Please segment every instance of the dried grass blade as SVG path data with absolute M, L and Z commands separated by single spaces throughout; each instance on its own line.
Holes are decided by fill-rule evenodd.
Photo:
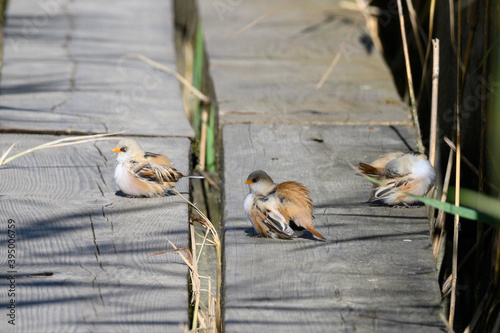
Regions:
M 405 23 L 402 8 L 401 0 L 397 0 L 398 10 L 402 40 L 408 82 L 408 87 L 410 98 L 412 114 L 414 124 L 417 134 L 417 143 L 418 149 L 420 153 L 424 153 L 425 151 L 422 141 L 419 119 L 418 118 L 416 102 L 413 83 L 409 54 L 407 41 L 405 29 Z
M 124 131 L 119 131 L 121 132 L 106 133 L 89 135 L 65 137 L 45 143 L 38 146 L 36 147 L 40 147 L 51 146 L 62 142 L 73 141 L 77 141 L 85 139 L 95 138 L 99 138 L 109 136 L 111 136 L 124 133 Z
M 11 151 L 15 145 L 15 143 L 11 145 L 4 153 L 0 158 L 0 165 L 1 167 L 4 163 L 4 162 L 8 155 Z
M 173 187 L 173 192 L 189 204 L 200 215 L 204 222 L 204 225 L 209 229 L 213 239 L 215 243 L 217 258 L 217 268 L 216 301 L 216 326 L 218 331 L 222 331 L 221 312 L 221 303 L 220 299 L 221 295 L 222 279 L 222 262 L 221 243 L 217 231 L 210 220 L 208 218 L 197 206 L 185 197 Z M 199 276 L 196 272 L 196 275 L 199 280 Z
M 479 171 L 466 157 L 462 155 L 461 158 L 461 160 L 465 162 L 475 174 L 479 176 Z M 444 140 L 447 145 L 456 153 L 457 152 L 457 148 L 455 144 L 447 137 L 444 137 Z
M 350 38 L 353 33 L 359 22 L 360 19 L 359 16 L 353 24 L 350 30 L 340 45 L 340 48 L 336 55 L 316 86 L 316 89 L 320 89 L 324 84 L 331 73 L 340 59 L 341 56 L 345 47 L 346 43 Z
M 411 24 L 415 39 L 417 48 L 421 63 L 422 65 L 424 62 L 424 56 L 422 42 L 419 35 L 419 32 L 417 20 L 417 15 L 413 6 L 412 1 L 413 0 L 406 0 L 407 5 Z
M 175 252 L 173 251 L 177 252 L 179 250 L 175 249 L 170 249 L 172 250 L 167 250 L 158 252 L 151 254 L 148 255 L 148 257 L 159 255 L 170 252 Z
M 181 249 L 175 246 L 176 245 L 172 242 L 166 237 L 165 238 L 171 245 L 174 249 L 179 255 L 182 259 L 193 272 L 197 275 L 196 269 L 195 268 L 192 264 L 192 262 L 188 260 L 188 258 L 181 253 Z
M 208 228 L 204 236 L 203 237 L 203 242 L 202 242 L 198 256 L 196 259 L 197 264 L 198 263 L 202 253 L 205 245 L 206 245 L 208 235 L 210 232 L 210 231 Z
M 429 28 L 427 44 L 425 58 L 423 67 L 422 72 L 420 89 L 419 91 L 419 95 L 417 99 L 417 105 L 419 105 L 421 99 L 424 91 L 425 78 L 427 73 L 427 63 L 428 63 L 431 46 L 431 42 L 433 33 L 434 22 L 435 12 L 436 0 L 431 0 L 430 8 L 429 21 Z
M 225 37 L 230 36 L 235 36 L 251 28 L 257 24 L 264 19 L 280 9 L 290 4 L 296 0 L 290 0 L 288 1 L 283 3 L 279 5 L 274 7 L 263 14 L 250 23 L 241 28 L 234 32 L 225 35 Z
M 456 107 L 456 139 L 455 184 L 456 188 L 455 199 L 455 205 L 460 206 L 461 157 L 461 95 L 461 74 L 460 65 L 461 43 L 461 26 L 462 28 L 461 15 L 462 1 L 458 0 L 458 42 L 456 54 L 457 62 L 456 72 L 457 76 L 456 96 L 457 100 Z M 456 308 L 456 295 L 458 268 L 458 248 L 459 236 L 460 216 L 456 213 L 454 218 L 453 239 L 452 266 L 452 280 L 449 315 L 449 326 L 453 328 Z
M 436 149 L 437 127 L 438 105 L 438 95 L 439 73 L 439 39 L 432 39 L 433 49 L 433 59 L 432 82 L 432 88 L 431 111 L 431 126 L 430 133 L 429 156 L 429 160 L 432 166 L 435 167 L 435 153 Z
M 450 37 L 452 46 L 455 51 L 456 51 L 456 44 L 455 31 L 455 27 L 454 12 L 455 14 L 454 5 L 454 0 L 449 0 L 449 4 L 450 28 Z
M 103 136 L 110 136 L 120 134 L 124 132 L 114 132 L 116 133 L 99 134 L 86 136 L 70 137 L 54 140 L 26 150 L 22 152 L 8 158 L 0 165 L 4 165 L 10 162 L 15 159 L 35 151 L 45 149 L 77 144 L 102 140 L 117 139 L 115 138 L 110 138 L 104 139 Z M 67 141 L 72 141 L 68 143 L 62 144 L 60 143 Z
M 129 53 L 122 57 L 125 58 L 135 58 L 140 60 L 150 65 L 151 66 L 161 70 L 165 72 L 175 76 L 177 80 L 185 86 L 195 95 L 201 100 L 206 103 L 210 103 L 210 98 L 204 94 L 199 90 L 195 87 L 187 80 L 181 75 L 174 70 L 141 54 L 133 53 Z

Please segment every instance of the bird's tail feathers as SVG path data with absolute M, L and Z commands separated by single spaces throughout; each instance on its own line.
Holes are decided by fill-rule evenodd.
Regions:
M 359 163 L 358 167 L 364 174 L 372 176 L 376 176 L 380 175 L 380 172 L 374 167 L 368 164 L 364 163 Z
M 204 176 L 190 175 L 184 175 L 185 178 L 198 179 L 205 179 L 205 177 Z
M 326 238 L 322 235 L 313 227 L 313 228 L 308 229 L 314 237 L 318 239 L 318 240 L 325 241 L 326 241 Z

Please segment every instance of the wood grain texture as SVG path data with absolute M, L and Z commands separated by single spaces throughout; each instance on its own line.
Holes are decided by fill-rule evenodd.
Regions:
M 124 1 L 71 0 L 51 1 L 18 0 L 9 2 L 5 33 L 0 102 L 2 106 L 0 113 L 0 128 L 12 130 L 100 132 L 126 131 L 130 134 L 154 136 L 193 136 L 193 132 L 184 112 L 178 81 L 173 76 L 154 69 L 138 60 L 123 58 L 128 53 L 139 53 L 162 63 L 175 70 L 176 66 L 173 39 L 174 32 L 171 1 Z
M 149 254 L 171 249 L 165 237 L 180 247 L 188 244 L 188 208 L 184 201 L 176 196 L 148 199 L 120 197 L 114 193 L 118 190 L 113 181 L 115 154 L 110 150 L 116 146 L 117 140 L 111 140 L 39 151 L 19 158 L 0 168 L 0 275 L 0 303 L 4 310 L 10 299 L 7 295 L 7 219 L 16 220 L 16 326 L 12 328 L 3 317 L 0 321 L 0 332 L 179 332 L 179 325 L 188 322 L 188 304 L 187 267 L 175 251 L 149 258 Z M 167 154 L 176 168 L 185 173 L 189 172 L 190 139 L 186 138 L 136 138 L 145 150 Z M 12 143 L 16 143 L 13 153 L 53 140 L 53 136 L 7 134 L 0 137 L 0 151 L 5 151 Z M 188 191 L 188 179 L 181 179 L 176 188 L 182 193 Z
M 440 318 L 440 296 L 428 233 L 428 224 L 424 208 L 406 209 L 371 206 L 367 203 L 372 186 L 368 181 L 356 175 L 346 162 L 371 161 L 384 152 L 401 150 L 408 151 L 402 137 L 414 148 L 414 130 L 408 127 L 362 126 L 329 126 L 253 125 L 228 125 L 223 128 L 224 184 L 224 308 L 225 332 L 441 332 L 443 328 Z M 266 170 L 276 183 L 291 180 L 299 181 L 309 188 L 314 204 L 315 226 L 327 239 L 327 243 L 301 238 L 290 241 L 247 237 L 255 234 L 242 206 L 248 188 L 244 183 L 249 173 L 257 169 Z
M 291 124 L 310 123 L 319 124 L 391 122 L 395 124 L 408 124 L 408 117 L 394 87 L 390 72 L 371 43 L 361 13 L 341 9 L 338 1 L 323 0 L 303 1 L 294 1 L 274 12 L 246 31 L 237 34 L 238 30 L 284 2 L 272 2 L 263 0 L 249 1 L 222 1 L 200 0 L 199 5 L 205 35 L 207 52 L 210 59 L 210 71 L 216 90 L 222 124 L 239 123 L 270 123 Z M 342 56 L 326 82 L 320 90 L 315 87 L 339 51 L 345 39 Z

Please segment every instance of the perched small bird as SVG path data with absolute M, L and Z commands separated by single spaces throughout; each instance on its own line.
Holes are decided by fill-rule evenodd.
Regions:
M 117 153 L 117 163 L 114 177 L 117 185 L 122 192 L 129 196 L 136 197 L 152 197 L 164 195 L 165 191 L 173 187 L 178 180 L 184 177 L 193 178 L 204 178 L 197 176 L 186 176 L 171 166 L 170 160 L 164 155 L 147 152 L 144 152 L 136 140 L 128 139 L 119 140 L 118 146 L 112 151 Z
M 249 184 L 250 192 L 246 197 L 244 201 L 244 207 L 248 217 L 258 234 L 262 236 L 275 238 L 288 239 L 299 236 L 307 229 L 313 236 L 320 240 L 327 240 L 313 227 L 312 200 L 309 196 L 309 192 L 306 187 L 296 182 L 290 181 L 279 184 L 275 184 L 268 174 L 261 170 L 253 172 L 249 175 L 245 184 Z
M 433 185 L 436 177 L 436 172 L 424 154 L 414 153 L 405 154 L 401 152 L 384 154 L 371 164 L 359 163 L 359 168 L 363 174 L 379 180 L 383 183 L 379 185 L 373 184 L 376 188 L 372 191 L 369 201 L 375 203 L 396 206 L 411 206 L 420 203 L 418 199 L 407 195 L 403 192 L 419 196 L 425 196 Z

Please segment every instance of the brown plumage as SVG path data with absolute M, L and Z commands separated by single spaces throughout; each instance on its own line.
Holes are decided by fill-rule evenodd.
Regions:
M 120 190 L 129 196 L 136 197 L 151 197 L 164 195 L 165 191 L 175 186 L 176 182 L 184 177 L 195 178 L 204 178 L 196 176 L 187 176 L 172 167 L 171 163 L 167 156 L 143 151 L 139 144 L 135 141 L 130 139 L 124 139 L 119 142 L 117 147 L 113 151 L 117 153 L 117 163 L 115 171 L 115 181 Z
M 411 194 L 419 196 L 425 196 L 434 183 L 436 176 L 435 170 L 431 165 L 424 154 L 413 153 L 405 154 L 400 152 L 384 154 L 371 164 L 359 163 L 359 169 L 365 174 L 380 181 L 381 184 L 373 184 L 376 188 L 371 192 L 369 201 L 374 203 L 394 206 L 397 205 L 408 206 L 418 204 L 419 200 L 406 194 Z
M 296 182 L 290 181 L 279 184 L 275 184 L 269 176 L 263 171 L 259 170 L 251 173 L 246 182 L 250 188 L 250 192 L 246 197 L 244 203 L 245 210 L 250 221 L 259 235 L 275 238 L 289 239 L 299 236 L 306 230 L 310 232 L 316 238 L 322 240 L 327 240 L 314 228 L 313 221 L 313 209 L 312 200 L 306 187 Z
M 385 168 L 389 162 L 404 155 L 404 153 L 400 152 L 396 152 L 392 153 L 388 153 L 381 156 L 376 160 L 370 164 L 359 163 L 358 168 L 365 174 L 369 176 L 378 180 L 385 178 Z

